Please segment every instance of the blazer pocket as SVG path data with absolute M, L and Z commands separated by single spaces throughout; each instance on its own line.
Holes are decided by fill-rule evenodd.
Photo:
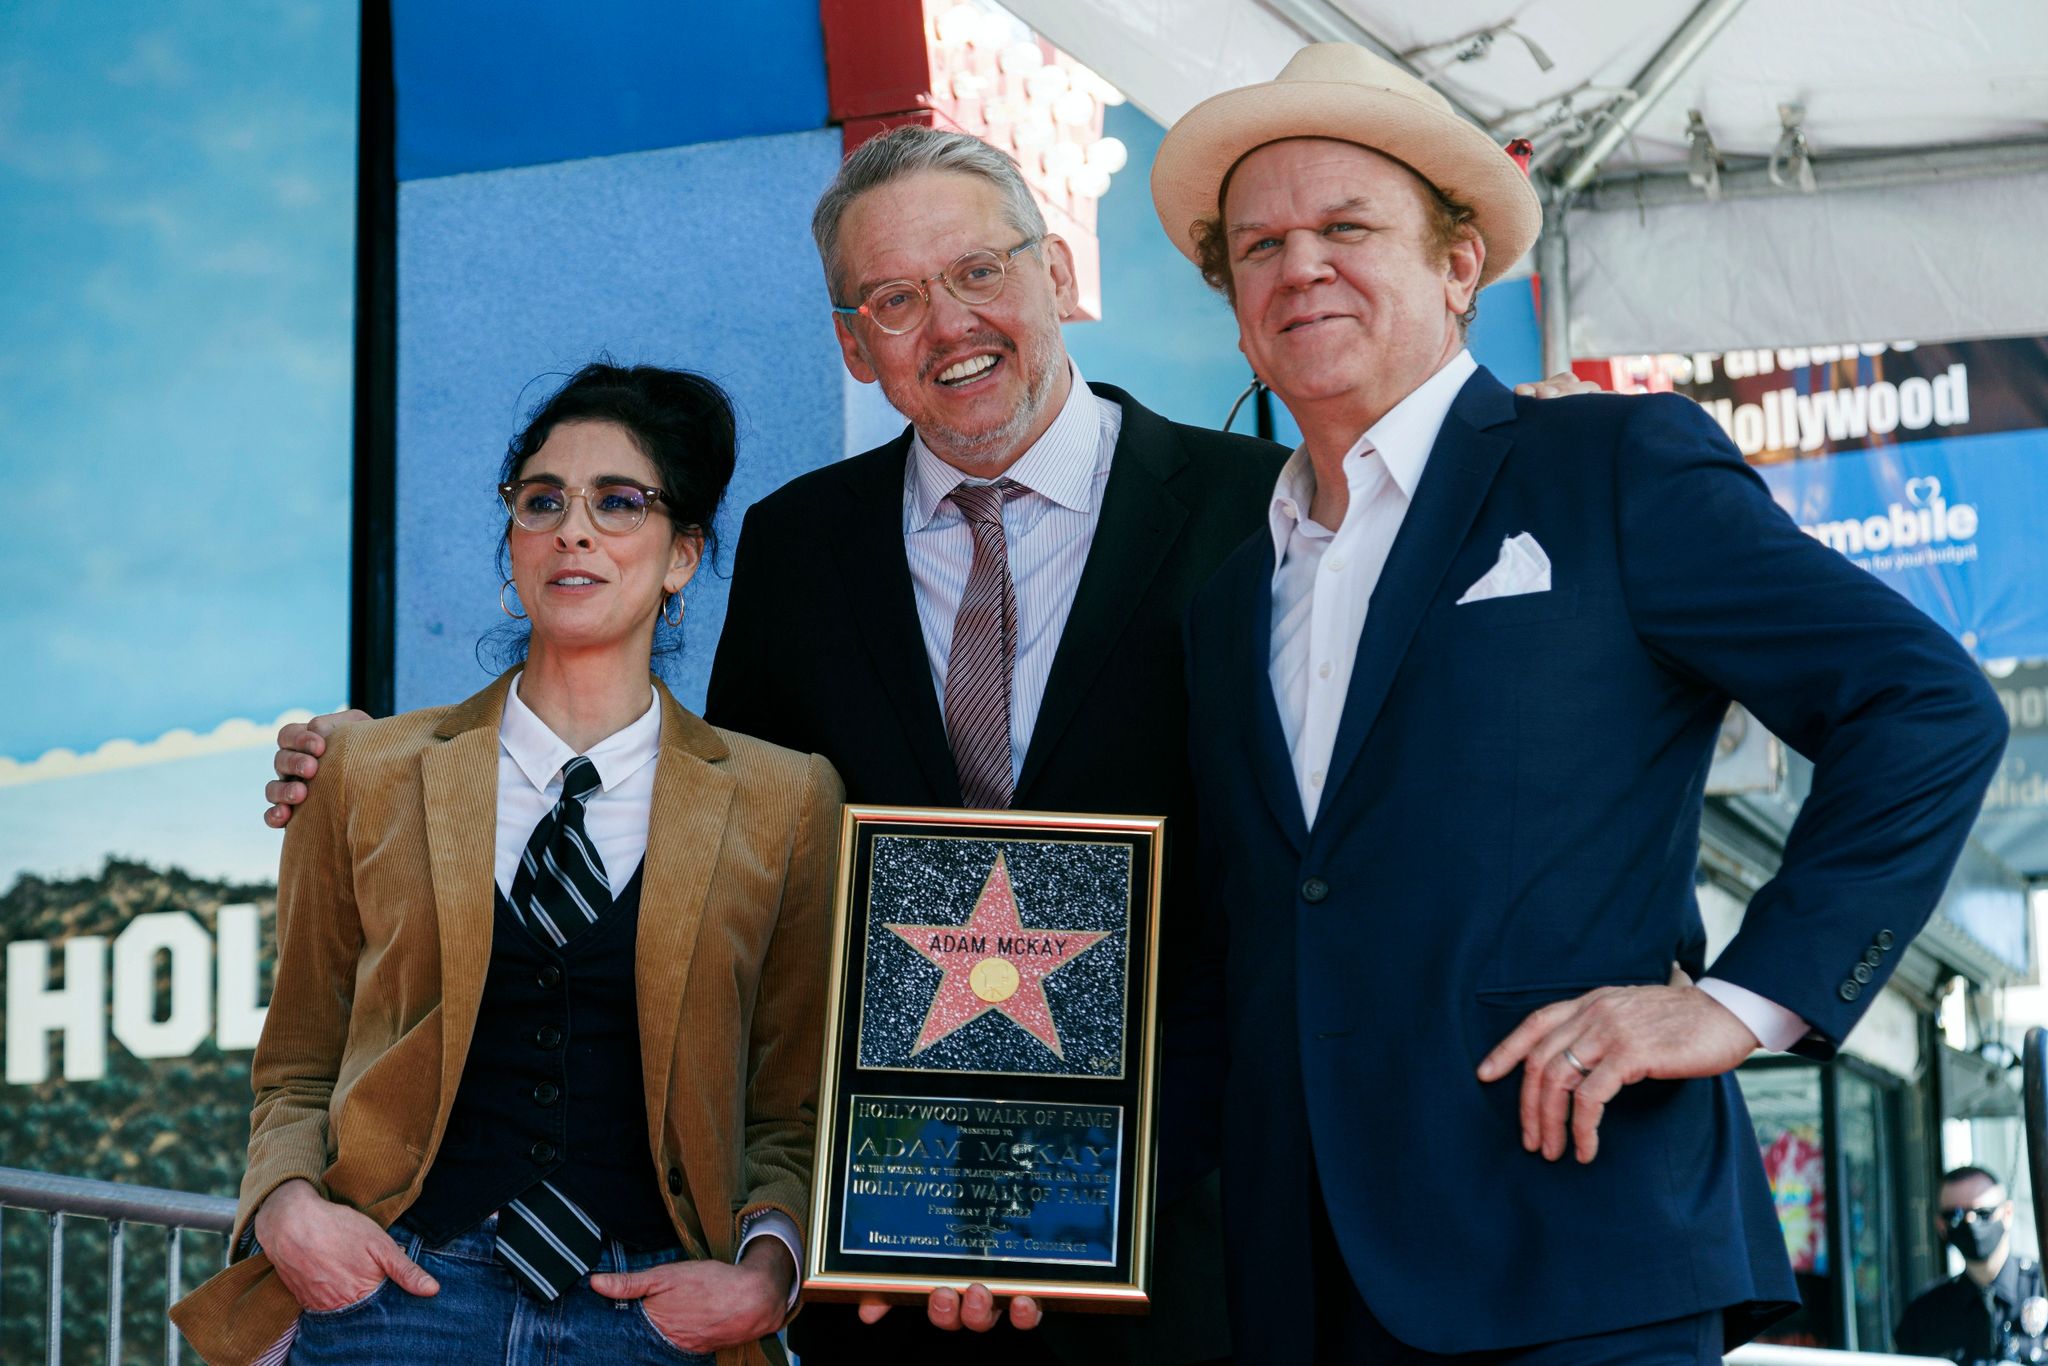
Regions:
M 1478 629 L 1554 620 L 1576 616 L 1579 605 L 1577 588 L 1554 588 L 1546 591 L 1483 599 L 1442 609 L 1450 619 Z

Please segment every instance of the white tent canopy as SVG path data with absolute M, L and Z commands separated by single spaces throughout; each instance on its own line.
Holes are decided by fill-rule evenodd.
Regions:
M 1364 0 L 1005 0 L 1007 7 L 1167 124 L 1208 94 L 1273 77 L 1304 41 L 1361 41 L 1421 72 L 1500 141 L 1526 136 L 1537 144 L 1536 170 L 1553 212 L 1539 264 L 1567 288 L 1545 290 L 1546 361 L 1585 356 L 1890 339 L 1936 340 L 2048 333 L 2048 271 L 2025 250 L 2048 221 L 2048 3 L 2037 0 L 1436 0 L 1428 6 Z

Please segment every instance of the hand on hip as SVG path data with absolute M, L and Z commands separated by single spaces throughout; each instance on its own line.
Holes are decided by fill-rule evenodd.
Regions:
M 1712 1077 L 1735 1068 L 1759 1045 L 1756 1036 L 1731 1012 L 1675 969 L 1672 984 L 1663 986 L 1606 987 L 1535 1010 L 1481 1062 L 1477 1074 L 1483 1083 L 1497 1082 L 1521 1066 L 1520 1122 L 1523 1147 L 1555 1162 L 1564 1155 L 1568 1139 L 1578 1162 L 1590 1163 L 1598 1152 L 1600 1124 L 1608 1104 L 1627 1086 L 1644 1080 Z

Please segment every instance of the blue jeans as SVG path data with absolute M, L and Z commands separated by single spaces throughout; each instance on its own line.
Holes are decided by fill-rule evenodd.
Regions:
M 590 1290 L 586 1277 L 552 1304 L 525 1293 L 494 1255 L 496 1215 L 440 1246 L 429 1248 L 402 1218 L 390 1231 L 400 1248 L 440 1282 L 437 1296 L 415 1297 L 387 1280 L 361 1301 L 334 1310 L 302 1312 L 288 1362 L 293 1366 L 517 1366 L 521 1363 L 548 1363 L 552 1366 L 713 1366 L 713 1355 L 682 1351 L 659 1333 L 639 1301 L 613 1301 Z M 632 1254 L 608 1239 L 595 1270 L 608 1272 L 638 1270 L 682 1259 L 681 1248 Z

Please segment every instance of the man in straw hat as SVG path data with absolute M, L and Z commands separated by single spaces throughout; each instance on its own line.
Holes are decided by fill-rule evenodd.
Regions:
M 1707 1363 L 1790 1307 L 1795 1292 L 1748 1118 L 1730 1071 L 1757 1047 L 1833 1054 L 1939 898 L 2005 739 L 2001 710 L 1967 655 L 1923 614 L 1796 528 L 1698 406 L 1678 398 L 1519 400 L 1472 361 L 1462 339 L 1476 293 L 1533 244 L 1540 204 L 1512 160 L 1423 83 L 1361 49 L 1309 46 L 1272 82 L 1213 97 L 1174 125 L 1154 162 L 1154 199 L 1167 232 L 1235 306 L 1242 350 L 1305 434 L 1277 481 L 1268 520 L 1195 598 L 1187 637 L 1194 775 L 1213 904 L 1228 923 L 1225 1229 L 1239 1360 Z M 1731 696 L 1817 765 L 1778 877 L 1755 894 L 1742 928 L 1699 983 L 1706 940 L 1693 895 L 1704 776 Z

